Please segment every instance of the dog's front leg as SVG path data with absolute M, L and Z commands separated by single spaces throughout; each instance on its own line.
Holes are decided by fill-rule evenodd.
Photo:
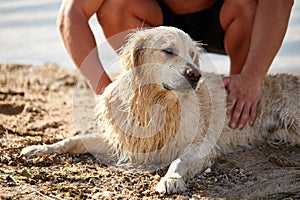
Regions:
M 87 135 L 79 135 L 71 137 L 50 145 L 35 145 L 27 147 L 24 148 L 21 152 L 22 155 L 24 155 L 29 158 L 31 157 L 44 155 L 45 154 L 52 154 L 56 153 L 60 154 L 67 153 L 75 153 L 73 154 L 80 153 L 78 154 L 85 153 L 102 153 L 107 152 L 111 150 L 111 147 L 104 141 L 104 137 L 101 136 L 101 134 L 89 134 Z
M 204 148 L 194 146 L 190 148 L 181 156 L 177 159 L 172 162 L 166 174 L 160 181 L 156 186 L 156 191 L 162 193 L 167 193 L 167 194 L 184 192 L 187 188 L 185 181 L 188 178 L 190 178 L 199 173 L 203 171 L 210 166 L 212 161 L 215 157 L 214 149 L 210 149 L 209 151 L 205 150 L 203 153 Z

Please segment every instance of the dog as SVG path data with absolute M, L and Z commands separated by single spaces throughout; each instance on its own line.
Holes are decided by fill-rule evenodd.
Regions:
M 226 116 L 226 91 L 222 85 L 222 77 L 215 73 L 202 71 L 200 65 L 203 52 L 200 44 L 194 41 L 185 33 L 177 28 L 169 27 L 157 27 L 149 29 L 136 31 L 129 37 L 120 54 L 120 62 L 124 70 L 123 74 L 106 88 L 102 95 L 98 96 L 96 110 L 97 122 L 103 130 L 103 134 L 78 135 L 50 145 L 37 145 L 24 148 L 21 153 L 29 157 L 52 153 L 99 153 L 108 152 L 114 154 L 119 163 L 131 163 L 135 165 L 154 166 L 160 166 L 169 165 L 168 171 L 155 187 L 156 191 L 163 193 L 180 193 L 187 189 L 185 181 L 208 168 L 218 156 L 240 147 L 254 146 L 265 140 L 274 141 L 283 141 L 291 145 L 300 145 L 300 75 L 285 74 L 267 75 L 264 79 L 261 87 L 262 91 L 262 96 L 258 105 L 256 122 L 253 126 L 247 125 L 242 129 L 231 129 L 228 125 L 231 116 Z

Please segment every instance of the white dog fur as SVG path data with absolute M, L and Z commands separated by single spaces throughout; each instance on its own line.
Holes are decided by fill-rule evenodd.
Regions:
M 156 190 L 163 193 L 177 193 L 186 190 L 185 180 L 204 170 L 211 165 L 215 158 L 221 154 L 234 150 L 236 147 L 254 145 L 264 140 L 283 141 L 291 145 L 300 145 L 300 76 L 288 74 L 267 75 L 262 83 L 262 96 L 258 107 L 256 123 L 252 126 L 247 125 L 241 130 L 228 128 L 229 117 L 225 115 L 226 99 L 225 89 L 220 86 L 221 78 L 217 74 L 200 72 L 199 55 L 201 59 L 201 47 L 186 34 L 178 29 L 169 27 L 159 27 L 150 29 L 138 31 L 132 34 L 120 55 L 121 63 L 125 69 L 125 73 L 117 80 L 108 86 L 103 94 L 99 96 L 96 110 L 100 127 L 104 130 L 105 134 L 95 134 L 75 136 L 51 145 L 35 145 L 23 149 L 21 153 L 29 157 L 52 153 L 87 153 L 117 152 L 119 163 L 126 162 L 141 165 L 153 165 L 162 166 L 170 163 L 170 167 L 165 175 L 156 186 Z M 202 75 L 196 86 L 191 86 L 184 73 L 189 69 L 195 70 L 196 76 Z

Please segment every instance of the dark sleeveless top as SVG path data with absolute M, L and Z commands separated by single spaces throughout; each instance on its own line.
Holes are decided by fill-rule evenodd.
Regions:
M 202 43 L 206 45 L 202 46 L 209 52 L 222 54 L 226 54 L 224 47 L 224 32 L 220 24 L 220 11 L 224 0 L 217 0 L 215 4 L 208 8 L 207 9 L 192 13 L 181 15 L 176 14 L 161 0 L 157 0 L 158 4 L 159 4 L 162 11 L 163 17 L 163 25 L 176 27 L 184 31 L 190 35 L 193 39 Z

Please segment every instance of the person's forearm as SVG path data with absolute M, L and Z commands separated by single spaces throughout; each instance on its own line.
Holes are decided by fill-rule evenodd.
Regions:
M 99 59 L 95 41 L 94 36 L 89 26 L 88 22 L 89 18 L 84 11 L 79 9 L 75 9 L 71 12 L 67 9 L 71 9 L 70 5 L 62 7 L 61 11 L 57 22 L 59 27 L 60 32 L 66 48 L 68 52 L 75 64 L 79 69 L 83 75 L 89 82 L 93 89 L 97 93 L 101 93 L 102 89 L 108 84 L 108 78 L 106 74 L 103 69 Z M 100 78 L 102 79 L 104 75 L 105 80 L 102 82 L 106 82 L 103 86 L 99 86 L 100 84 Z
M 250 76 L 255 79 L 262 80 L 269 68 L 282 43 L 284 37 L 286 32 L 287 27 L 291 9 L 293 2 L 292 0 L 259 0 L 253 26 L 251 42 L 247 59 L 246 59 L 243 70 L 242 69 L 242 74 Z

